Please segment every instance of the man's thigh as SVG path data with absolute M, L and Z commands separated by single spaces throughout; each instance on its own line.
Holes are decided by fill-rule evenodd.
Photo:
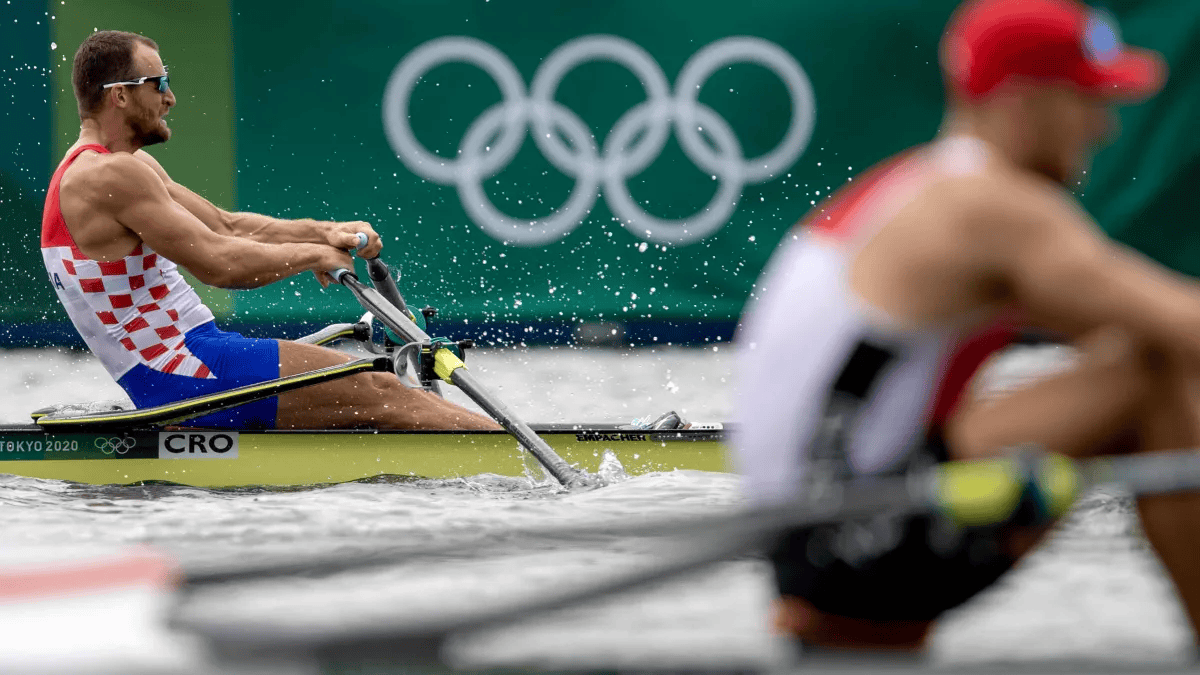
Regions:
M 405 385 L 392 373 L 369 372 L 355 375 L 281 394 L 279 398 L 277 429 L 347 428 L 408 429 L 460 429 L 499 430 L 499 426 L 489 418 L 467 410 L 432 393 Z M 340 364 L 353 360 L 351 356 L 327 348 L 280 340 L 280 373 L 285 376 Z
M 330 348 L 302 343 L 280 340 L 280 378 L 310 371 L 321 368 L 342 364 L 354 360 L 351 355 Z
M 363 373 L 280 394 L 277 421 L 278 428 L 336 428 L 351 425 L 356 412 L 360 414 L 379 404 L 379 394 L 371 379 L 372 375 Z M 319 346 L 280 340 L 280 376 L 284 377 L 342 364 L 352 360 L 352 356 L 335 350 Z

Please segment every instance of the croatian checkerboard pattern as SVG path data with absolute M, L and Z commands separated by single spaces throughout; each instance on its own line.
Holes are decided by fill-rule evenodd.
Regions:
M 176 309 L 160 304 L 171 294 L 157 254 L 140 244 L 129 256 L 114 262 L 100 262 L 89 259 L 76 250 L 61 260 L 65 273 L 76 281 L 90 307 L 110 337 L 153 369 L 168 373 L 201 378 L 213 377 L 208 367 L 186 349 L 183 334 L 177 326 L 180 316 Z

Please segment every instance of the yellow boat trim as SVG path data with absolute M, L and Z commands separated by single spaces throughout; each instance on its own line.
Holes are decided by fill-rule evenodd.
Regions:
M 352 336 L 354 335 L 355 331 L 354 325 L 350 325 L 348 328 L 333 334 L 325 338 L 318 342 L 312 343 L 318 346 L 326 345 L 337 340 Z
M 190 430 L 117 433 L 79 433 L 69 432 L 8 434 L 0 429 L 0 473 L 91 484 L 128 484 L 158 481 L 202 487 L 297 486 L 346 482 L 385 475 L 418 478 L 449 479 L 487 474 L 543 477 L 541 465 L 504 432 L 218 432 L 237 437 L 237 457 L 229 457 L 230 453 L 157 458 L 168 454 L 160 449 L 170 435 L 189 434 Z M 681 469 L 722 472 L 730 471 L 720 433 L 681 439 L 676 435 L 626 431 L 546 431 L 539 433 L 567 462 L 596 473 L 607 450 L 612 452 L 630 475 Z M 29 451 L 30 439 L 42 439 L 42 452 Z M 176 441 L 175 447 L 187 447 L 186 442 Z

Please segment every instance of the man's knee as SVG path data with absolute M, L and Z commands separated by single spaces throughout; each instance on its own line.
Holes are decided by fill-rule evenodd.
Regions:
M 368 398 L 370 405 L 384 411 L 393 411 L 398 408 L 414 402 L 419 398 L 420 392 L 406 386 L 392 373 L 379 372 L 366 374 L 362 379 L 363 390 L 362 394 Z
M 389 373 L 376 372 L 368 374 L 368 384 L 371 389 L 378 394 L 385 395 L 394 391 L 403 388 L 399 381 L 393 374 Z
M 367 384 L 370 391 L 372 406 L 380 417 L 401 419 L 407 422 L 412 420 L 414 415 L 418 416 L 423 412 L 427 412 L 431 402 L 431 395 L 422 390 L 408 387 L 392 373 L 368 373 Z

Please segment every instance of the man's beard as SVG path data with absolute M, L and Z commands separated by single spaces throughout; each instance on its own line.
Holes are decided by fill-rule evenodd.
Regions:
M 171 132 L 164 122 L 159 117 L 150 122 L 142 121 L 136 121 L 133 126 L 134 136 L 135 142 L 141 147 L 149 146 L 165 142 L 170 138 Z

